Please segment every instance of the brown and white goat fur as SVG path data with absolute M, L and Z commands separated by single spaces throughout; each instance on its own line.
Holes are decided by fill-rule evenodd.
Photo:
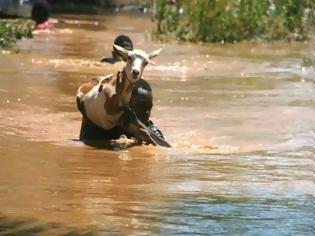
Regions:
M 127 50 L 117 45 L 113 45 L 115 49 L 126 62 L 125 66 L 123 67 L 122 71 L 118 72 L 117 76 L 109 75 L 101 79 L 93 79 L 89 82 L 85 83 L 79 87 L 76 95 L 78 108 L 84 117 L 85 116 L 96 125 L 106 130 L 110 130 L 118 124 L 120 118 L 123 113 L 123 107 L 129 107 L 129 103 L 132 93 L 133 85 L 142 75 L 144 69 L 151 59 L 157 56 L 161 51 L 161 49 L 156 50 L 148 54 L 142 50 L 136 49 L 132 51 Z

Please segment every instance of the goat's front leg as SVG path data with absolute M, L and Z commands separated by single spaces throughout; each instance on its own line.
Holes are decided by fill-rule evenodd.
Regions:
M 144 125 L 137 117 L 135 113 L 131 110 L 129 106 L 124 106 L 120 108 L 124 112 L 119 121 L 119 126 L 124 130 L 125 130 L 130 133 L 137 139 L 142 142 L 147 142 L 145 143 L 151 144 L 155 146 L 158 145 L 167 147 L 171 146 L 164 140 L 159 137 L 151 130 Z
M 119 120 L 119 125 L 122 129 L 126 131 L 136 138 L 140 143 L 145 142 L 153 144 L 155 146 L 157 145 L 155 141 L 151 139 L 149 133 L 143 131 L 142 127 L 141 126 L 138 121 L 138 119 L 135 113 L 131 110 L 129 106 L 124 106 L 120 108 L 124 113 L 122 115 Z

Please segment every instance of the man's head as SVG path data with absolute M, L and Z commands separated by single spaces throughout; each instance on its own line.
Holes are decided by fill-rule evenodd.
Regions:
M 131 40 L 128 36 L 124 35 L 120 35 L 114 40 L 114 44 L 122 47 L 130 51 L 134 50 L 133 49 L 133 44 Z
M 114 45 L 117 45 L 130 51 L 134 50 L 133 49 L 133 44 L 131 40 L 128 36 L 124 35 L 119 35 L 114 41 Z M 118 52 L 116 50 L 114 46 L 113 48 L 113 53 L 112 51 L 113 57 L 114 58 L 120 58 L 120 56 Z M 123 57 L 122 59 L 124 60 Z
M 36 0 L 32 7 L 31 16 L 32 20 L 33 20 L 37 23 L 35 24 L 40 24 L 48 20 L 50 12 L 49 4 L 44 0 Z

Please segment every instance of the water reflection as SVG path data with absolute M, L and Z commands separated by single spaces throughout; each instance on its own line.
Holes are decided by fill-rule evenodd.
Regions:
M 20 42 L 21 53 L 1 55 L 0 66 L 0 210 L 0 232 L 6 234 L 85 234 L 89 235 L 110 234 L 246 234 L 311 234 L 313 217 L 312 208 L 314 193 L 312 166 L 314 154 L 314 79 L 312 70 L 300 70 L 299 63 L 300 56 L 309 53 L 309 45 L 301 43 L 291 44 L 257 44 L 245 43 L 234 45 L 156 45 L 150 41 L 146 30 L 153 26 L 150 20 L 126 16 L 82 17 L 70 21 L 68 16 L 59 16 L 67 20 L 58 22 L 54 33 L 36 35 L 34 39 Z M 146 50 L 162 46 L 166 49 L 156 61 L 157 65 L 147 69 L 145 76 L 152 85 L 154 92 L 153 120 L 164 132 L 174 148 L 170 149 L 142 146 L 119 152 L 89 147 L 77 141 L 81 118 L 75 107 L 74 94 L 79 84 L 94 76 L 117 71 L 121 65 L 113 67 L 100 64 L 98 60 L 104 55 L 111 53 L 111 44 L 116 35 L 121 32 L 130 34 L 138 46 Z

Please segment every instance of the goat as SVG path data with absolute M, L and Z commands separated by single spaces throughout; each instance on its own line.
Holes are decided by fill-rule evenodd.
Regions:
M 116 78 L 113 74 L 108 75 L 101 79 L 93 79 L 89 82 L 82 84 L 79 88 L 76 95 L 78 108 L 82 115 L 88 118 L 91 122 L 105 130 L 109 130 L 118 125 L 119 125 L 134 135 L 138 140 L 157 145 L 171 147 L 168 143 L 158 137 L 149 129 L 136 117 L 135 113 L 130 110 L 129 103 L 134 83 L 141 78 L 143 72 L 145 67 L 150 61 L 150 60 L 158 55 L 162 49 L 155 50 L 148 54 L 141 50 L 137 49 L 130 51 L 114 44 L 115 49 L 126 62 L 126 63 L 122 70 L 118 72 Z

